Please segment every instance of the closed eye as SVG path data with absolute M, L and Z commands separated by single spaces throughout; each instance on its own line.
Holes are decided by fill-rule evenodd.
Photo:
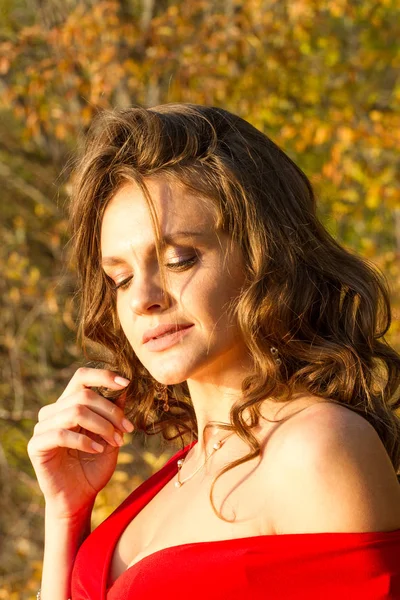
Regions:
M 168 268 L 181 271 L 185 270 L 191 266 L 194 265 L 197 260 L 198 256 L 196 256 L 189 259 L 180 261 L 175 263 L 169 263 L 165 266 Z M 122 281 L 119 284 L 111 286 L 114 291 L 121 290 L 125 290 L 129 288 L 133 276 L 129 276 L 129 277 Z

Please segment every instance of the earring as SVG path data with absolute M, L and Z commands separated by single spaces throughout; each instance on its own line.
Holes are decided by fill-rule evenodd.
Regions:
M 275 362 L 278 366 L 282 364 L 282 361 L 278 356 L 279 353 L 277 349 L 278 348 L 272 347 L 270 349 L 272 356 L 273 354 L 274 360 Z
M 166 413 L 167 412 L 171 409 L 170 408 L 168 400 L 168 387 L 156 381 L 154 385 L 156 392 L 156 397 L 160 400 L 164 400 L 163 409 Z

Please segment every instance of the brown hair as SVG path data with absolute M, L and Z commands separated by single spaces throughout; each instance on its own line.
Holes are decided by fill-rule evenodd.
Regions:
M 158 259 L 160 264 L 160 238 L 154 206 L 145 184 L 145 178 L 163 177 L 180 184 L 218 208 L 217 228 L 227 232 L 242 250 L 246 266 L 246 282 L 237 301 L 231 307 L 253 362 L 253 372 L 242 382 L 242 397 L 231 409 L 231 424 L 224 427 L 233 430 L 249 444 L 249 454 L 227 465 L 218 475 L 259 455 L 261 447 L 250 429 L 258 422 L 262 401 L 269 397 L 279 402 L 288 402 L 297 388 L 305 389 L 311 394 L 345 406 L 366 418 L 376 430 L 397 473 L 400 467 L 400 419 L 395 412 L 399 407 L 400 356 L 383 337 L 390 327 L 391 315 L 388 284 L 383 274 L 372 264 L 339 245 L 324 228 L 316 216 L 316 200 L 311 184 L 301 169 L 269 138 L 243 119 L 220 108 L 189 104 L 167 104 L 147 109 L 136 107 L 120 110 L 103 110 L 93 121 L 75 166 L 71 207 L 72 257 L 79 278 L 80 312 L 79 338 L 87 356 L 89 349 L 97 349 L 96 360 L 131 379 L 127 392 L 126 413 L 137 429 L 149 434 L 161 432 L 166 440 L 180 438 L 183 446 L 188 433 L 197 436 L 195 415 L 186 382 L 167 387 L 172 410 L 165 412 L 155 390 L 155 380 L 136 357 L 120 326 L 115 309 L 115 294 L 100 264 L 100 227 L 105 208 L 120 186 L 132 181 L 140 186 L 148 203 L 156 233 Z M 278 349 L 282 364 L 277 365 L 270 351 L 272 345 Z M 251 416 L 250 424 L 245 423 L 244 411 Z

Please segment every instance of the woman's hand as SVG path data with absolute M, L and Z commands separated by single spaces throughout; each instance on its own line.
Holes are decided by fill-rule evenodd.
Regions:
M 94 387 L 106 387 L 114 390 L 123 389 L 130 381 L 119 377 L 113 371 L 90 368 L 80 368 L 75 373 L 61 396 L 55 403 L 42 407 L 38 414 L 38 422 L 35 426 L 33 435 L 28 444 L 28 453 L 46 502 L 46 510 L 50 510 L 54 516 L 62 518 L 72 518 L 91 507 L 98 493 L 109 481 L 116 467 L 119 449 L 123 442 L 122 436 L 124 432 L 133 430 L 133 425 L 126 429 L 123 427 L 125 394 L 120 397 L 116 405 L 89 388 Z M 120 436 L 120 443 L 114 437 L 115 433 Z M 98 449 L 92 446 L 93 442 L 97 443 Z

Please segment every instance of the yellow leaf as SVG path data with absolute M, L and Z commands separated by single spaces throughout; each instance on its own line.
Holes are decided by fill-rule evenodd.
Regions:
M 29 283 L 30 285 L 34 285 L 39 281 L 40 277 L 40 272 L 38 268 L 36 267 L 31 267 L 29 275 Z
M 321 126 L 316 129 L 315 133 L 314 142 L 312 142 L 316 145 L 320 145 L 326 142 L 329 138 L 329 128 L 325 126 Z
M 65 139 L 67 131 L 65 125 L 62 123 L 57 123 L 55 127 L 55 134 L 57 138 L 61 140 Z
M 357 191 L 353 188 L 348 188 L 342 192 L 342 198 L 351 202 L 357 202 L 359 198 L 359 195 Z
M 10 300 L 14 303 L 18 303 L 20 300 L 20 292 L 18 288 L 14 287 L 12 287 L 9 291 L 8 295 Z
M 118 464 L 130 464 L 134 461 L 134 457 L 133 455 L 126 452 L 120 452 L 118 456 Z
M 129 478 L 129 474 L 123 471 L 115 471 L 113 475 L 113 480 L 118 482 L 125 483 Z
M 372 110 L 369 114 L 369 115 L 371 119 L 372 120 L 376 122 L 377 121 L 381 121 L 382 119 L 382 113 L 376 110 Z
M 352 142 L 354 138 L 354 133 L 352 129 L 348 127 L 343 126 L 338 129 L 338 137 L 345 142 Z
M 367 194 L 365 200 L 365 204 L 368 208 L 372 209 L 376 209 L 380 204 L 382 200 L 381 193 L 381 189 L 378 187 L 374 187 L 372 186 L 368 189 Z

